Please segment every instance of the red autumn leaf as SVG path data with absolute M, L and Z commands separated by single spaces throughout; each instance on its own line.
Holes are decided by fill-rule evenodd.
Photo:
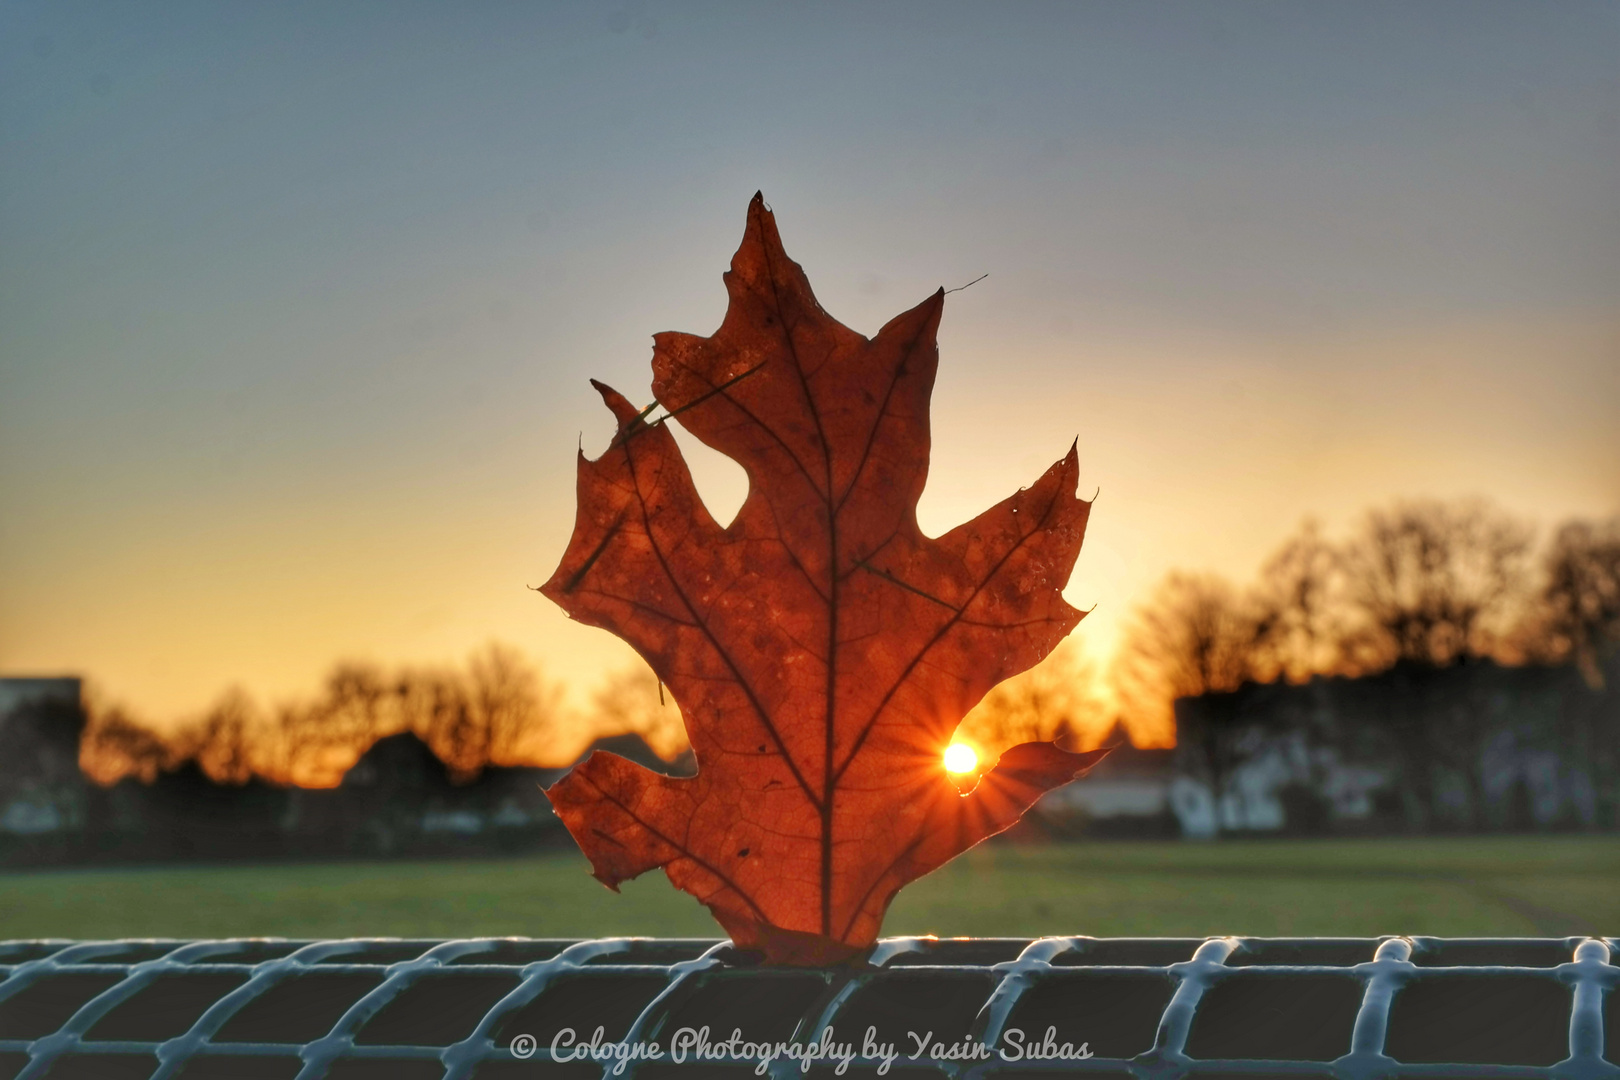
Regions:
M 965 796 L 943 767 L 942 754 L 962 716 L 994 685 L 1042 660 L 1081 618 L 1060 596 L 1081 545 L 1090 504 L 1076 498 L 1075 448 L 1031 486 L 935 540 L 921 533 L 914 512 L 926 478 L 942 290 L 866 339 L 826 315 L 781 245 L 773 216 L 757 194 L 749 207 L 745 236 L 725 278 L 731 305 L 714 336 L 655 335 L 653 395 L 696 437 L 743 464 L 750 490 L 733 523 L 723 529 L 709 516 L 668 427 L 609 388 L 595 384 L 618 421 L 618 434 L 601 458 L 578 460 L 578 519 L 562 563 L 541 590 L 576 619 L 612 631 L 640 652 L 678 701 L 700 769 L 694 778 L 664 777 L 609 753 L 595 753 L 547 792 L 601 881 L 611 886 L 656 867 L 710 908 L 736 944 L 789 964 L 845 961 L 873 943 L 895 891 L 1014 822 L 1044 792 L 1086 771 L 1103 753 L 1071 754 L 1048 742 L 1013 746 Z

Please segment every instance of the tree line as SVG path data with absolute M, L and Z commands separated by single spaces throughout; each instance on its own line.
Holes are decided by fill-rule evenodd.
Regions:
M 1553 698 L 1559 746 L 1613 773 L 1619 738 L 1615 681 L 1620 640 L 1620 519 L 1566 521 L 1538 545 L 1533 525 L 1482 500 L 1402 502 L 1367 513 L 1347 537 L 1334 543 L 1309 520 L 1264 563 L 1255 581 L 1242 588 L 1215 574 L 1171 572 L 1132 614 L 1112 671 L 1122 712 L 1141 730 L 1172 730 L 1219 796 L 1238 763 L 1279 726 L 1310 726 L 1257 688 L 1326 679 L 1354 680 L 1365 693 L 1357 731 L 1309 732 L 1345 748 L 1357 739 L 1398 767 L 1400 793 L 1417 825 L 1432 815 L 1439 787 L 1453 777 L 1467 789 L 1465 824 L 1479 825 L 1486 804 L 1481 759 L 1493 709 L 1504 696 L 1504 668 L 1540 669 L 1543 699 Z M 1559 669 L 1580 674 L 1560 681 Z
M 1351 535 L 1337 544 L 1327 539 L 1316 522 L 1308 520 L 1263 563 L 1256 581 L 1242 589 L 1217 574 L 1172 571 L 1132 614 L 1113 673 L 1125 708 L 1142 721 L 1164 718 L 1173 699 L 1234 690 L 1246 682 L 1304 682 L 1316 675 L 1372 675 L 1402 663 L 1434 669 L 1485 659 L 1508 665 L 1574 663 L 1594 688 L 1604 685 L 1603 663 L 1620 640 L 1620 519 L 1565 521 L 1538 550 L 1532 524 L 1478 499 L 1408 501 L 1368 512 Z
M 146 783 L 193 760 L 216 783 L 241 785 L 254 778 L 301 787 L 333 787 L 366 749 L 382 738 L 408 731 L 420 737 L 460 783 L 475 778 L 486 765 L 567 765 L 596 737 L 631 732 L 641 734 L 656 753 L 673 760 L 685 747 L 684 728 L 650 672 L 627 670 L 612 674 L 584 713 L 569 705 L 562 683 L 549 679 L 513 647 L 493 643 L 475 652 L 460 666 L 401 666 L 390 671 L 377 664 L 349 661 L 335 665 L 314 697 L 265 707 L 239 688 L 227 690 L 199 716 L 165 731 L 121 706 L 90 699 L 80 750 L 81 768 L 92 779 L 105 787 L 131 775 Z
M 1317 678 L 1400 677 L 1413 701 L 1438 693 L 1440 673 L 1471 664 L 1573 666 L 1594 693 L 1605 686 L 1620 637 L 1620 519 L 1565 522 L 1538 545 L 1533 525 L 1482 500 L 1414 500 L 1372 510 L 1343 540 L 1332 540 L 1308 520 L 1265 561 L 1255 579 L 1243 587 L 1212 573 L 1172 572 L 1129 615 L 1110 666 L 1101 668 L 1072 637 L 1041 665 L 995 688 L 964 721 L 958 734 L 989 756 L 1019 742 L 1059 738 L 1074 747 L 1096 746 L 1121 724 L 1140 742 L 1167 744 L 1175 740 L 1174 702 L 1234 694 L 1248 686 L 1303 684 Z M 132 775 L 146 781 L 193 760 L 218 783 L 241 784 L 254 776 L 282 784 L 330 787 L 376 739 L 408 730 L 418 735 L 459 779 L 469 779 L 487 764 L 565 765 L 599 736 L 633 732 L 668 760 L 687 748 L 679 710 L 645 666 L 611 673 L 583 710 L 570 706 L 563 688 L 509 646 L 491 644 L 454 667 L 338 663 L 313 698 L 266 707 L 234 688 L 189 723 L 161 729 L 121 707 L 91 700 L 80 754 L 83 771 L 104 785 Z M 1463 714 L 1443 723 L 1431 708 L 1408 717 L 1396 741 L 1412 759 L 1443 757 L 1460 744 L 1451 728 L 1469 723 Z M 1235 721 L 1192 733 L 1211 745 L 1200 757 L 1218 781 L 1242 757 L 1243 725 Z

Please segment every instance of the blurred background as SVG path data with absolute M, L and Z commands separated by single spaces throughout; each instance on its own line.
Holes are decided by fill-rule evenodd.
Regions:
M 1017 829 L 901 893 L 887 930 L 942 933 L 1612 933 L 1620 914 L 1620 4 L 1221 3 L 521 5 L 9 5 L 0 10 L 0 937 L 274 933 L 710 934 L 703 910 L 658 879 L 603 897 L 539 791 L 594 745 L 676 772 L 693 769 L 678 714 L 644 664 L 610 634 L 573 624 L 538 594 L 572 531 L 574 452 L 600 453 L 613 429 L 588 377 L 649 403 L 651 333 L 715 329 L 748 198 L 761 188 L 828 312 L 865 334 L 940 287 L 989 276 L 946 300 L 923 528 L 935 536 L 1030 482 L 1078 436 L 1082 495 L 1099 494 L 1067 599 L 1089 615 L 1049 661 L 992 692 L 958 732 L 985 756 L 1032 737 L 1119 748 L 1091 777 L 1053 793 Z M 746 491 L 740 468 L 677 431 L 710 510 L 727 521 Z

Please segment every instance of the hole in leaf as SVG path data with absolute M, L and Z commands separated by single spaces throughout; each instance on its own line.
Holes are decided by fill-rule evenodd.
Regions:
M 704 444 L 680 425 L 677 419 L 666 425 L 672 432 L 691 473 L 694 485 L 703 503 L 716 522 L 724 529 L 733 521 L 748 493 L 748 479 L 745 470 L 734 460 Z

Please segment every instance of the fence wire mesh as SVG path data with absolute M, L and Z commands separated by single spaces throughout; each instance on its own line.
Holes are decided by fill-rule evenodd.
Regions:
M 0 942 L 0 1078 L 68 1080 L 505 1080 L 519 1078 L 805 1076 L 1029 1080 L 1060 1075 L 1166 1080 L 1187 1076 L 1373 1078 L 1426 1077 L 1620 1078 L 1614 1047 L 1620 1040 L 1617 939 L 1260 939 L 1108 939 L 1053 937 L 1036 939 L 885 938 L 863 968 L 797 969 L 760 968 L 725 942 L 665 939 L 284 940 Z M 812 1062 L 770 1048 L 795 1042 L 829 1051 Z M 613 1057 L 613 1046 L 658 1047 L 658 1059 Z M 706 1027 L 710 1051 L 699 1055 L 695 1034 Z M 689 1046 L 678 1062 L 672 1053 L 683 1036 Z

